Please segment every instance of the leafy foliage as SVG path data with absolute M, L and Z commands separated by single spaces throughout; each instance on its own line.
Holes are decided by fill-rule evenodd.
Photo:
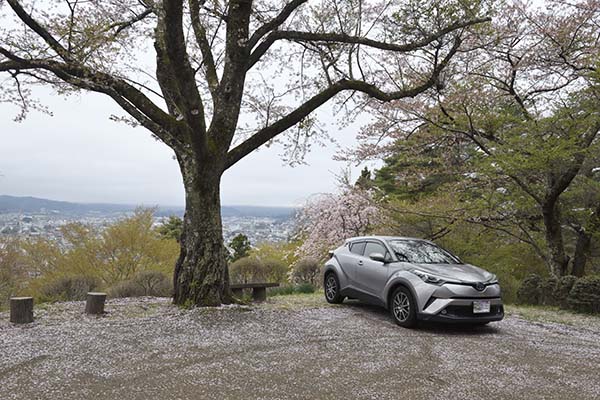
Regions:
M 39 295 L 40 297 L 35 300 L 42 302 L 51 301 L 78 301 L 85 300 L 87 293 L 95 290 L 100 287 L 100 282 L 97 278 L 89 276 L 62 276 L 43 284 L 39 290 Z
M 19 244 L 16 239 L 6 238 L 0 238 L 0 309 L 5 308 L 8 304 L 9 298 L 19 292 L 24 281 L 26 274 L 25 270 L 21 267 L 20 258 Z
M 103 230 L 96 230 L 82 224 L 68 224 L 62 228 L 64 244 L 46 239 L 35 239 L 21 240 L 16 245 L 19 256 L 17 266 L 29 277 L 23 280 L 19 292 L 31 294 L 38 298 L 48 300 L 61 300 L 79 298 L 86 289 L 105 289 L 132 279 L 146 291 L 153 285 L 151 278 L 143 285 L 144 277 L 152 277 L 154 272 L 163 277 L 172 275 L 173 267 L 179 253 L 179 246 L 174 239 L 163 239 L 153 228 L 153 210 L 138 209 L 133 215 L 107 227 Z
M 167 221 L 157 228 L 158 233 L 165 239 L 173 239 L 179 242 L 183 231 L 183 223 L 182 219 L 176 216 L 170 216 Z
M 600 276 L 589 276 L 577 280 L 570 292 L 568 298 L 568 303 L 570 307 L 578 311 L 594 313 L 600 313 Z
M 316 260 L 308 258 L 304 258 L 295 263 L 292 269 L 291 276 L 291 281 L 297 284 L 309 284 L 313 286 L 319 286 L 321 279 L 321 264 Z
M 544 279 L 538 275 L 534 274 L 526 278 L 522 283 L 519 289 L 519 299 L 521 303 L 533 305 L 542 305 L 559 306 L 563 308 L 568 308 L 579 312 L 600 313 L 600 276 L 592 275 L 580 278 L 572 276 L 565 276 L 560 278 L 550 277 Z
M 526 3 L 515 2 L 500 6 L 491 26 L 480 30 L 471 44 L 479 49 L 457 58 L 442 87 L 430 96 L 373 106 L 374 122 L 361 133 L 361 143 L 352 156 L 358 160 L 385 155 L 385 165 L 375 173 L 371 186 L 376 188 L 398 221 L 397 225 L 410 225 L 415 233 L 434 239 L 443 237 L 463 224 L 478 224 L 481 232 L 494 231 L 504 239 L 498 244 L 512 246 L 519 242 L 527 244 L 550 273 L 559 276 L 569 272 L 583 276 L 585 269 L 594 270 L 599 262 L 592 257 L 592 248 L 598 247 L 597 236 L 600 218 L 600 177 L 597 167 L 600 162 L 600 93 L 597 69 L 600 49 L 597 37 L 600 9 L 597 4 L 550 2 L 547 9 L 529 7 Z
M 242 258 L 247 257 L 249 252 L 251 249 L 251 244 L 247 236 L 240 233 L 233 238 L 229 244 L 229 246 L 233 251 L 230 257 L 230 261 L 234 262 Z
M 275 259 L 260 259 L 255 256 L 249 256 L 237 260 L 231 264 L 229 268 L 230 278 L 233 283 L 271 282 L 282 283 L 287 282 L 288 272 L 288 266 L 280 261 Z
M 147 296 L 170 297 L 172 294 L 173 289 L 172 280 L 163 273 L 156 271 L 143 271 L 138 273 L 131 279 L 119 282 L 108 289 L 108 294 L 111 298 L 134 297 Z
M 267 289 L 270 296 L 281 296 L 297 294 L 307 294 L 316 292 L 316 287 L 309 283 L 304 283 L 297 285 L 289 285 Z

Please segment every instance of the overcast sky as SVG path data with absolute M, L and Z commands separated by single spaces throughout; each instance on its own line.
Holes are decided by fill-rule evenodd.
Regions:
M 35 93 L 53 113 L 53 117 L 33 111 L 23 123 L 12 122 L 18 110 L 10 104 L 0 104 L 0 194 L 31 196 L 78 202 L 103 202 L 154 205 L 184 205 L 184 198 L 180 172 L 169 148 L 163 144 L 154 140 L 144 128 L 134 128 L 108 120 L 111 114 L 124 115 L 110 99 L 98 94 L 85 93 L 65 98 L 52 93 L 47 89 L 36 89 Z M 292 167 L 282 164 L 279 147 L 264 148 L 252 154 L 225 173 L 222 184 L 222 203 L 232 205 L 300 205 L 310 194 L 336 191 L 336 177 L 347 164 L 331 160 L 337 148 L 334 144 L 325 148 L 315 147 L 305 160 L 310 164 Z M 352 143 L 356 128 L 349 128 L 339 131 L 333 124 L 327 123 L 342 147 Z M 320 112 L 322 119 L 333 121 L 328 109 Z M 360 167 L 353 167 L 353 177 Z

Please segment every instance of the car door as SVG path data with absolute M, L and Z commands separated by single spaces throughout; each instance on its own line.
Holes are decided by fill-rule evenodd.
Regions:
M 356 277 L 359 287 L 370 295 L 380 298 L 388 278 L 389 272 L 388 264 L 378 261 L 372 260 L 369 256 L 374 253 L 379 253 L 383 255 L 388 259 L 391 257 L 387 249 L 381 241 L 370 240 L 366 244 L 363 255 L 362 260 L 357 269 L 357 273 Z
M 357 287 L 356 282 L 357 268 L 359 267 L 359 263 L 363 263 L 363 254 L 366 243 L 363 239 L 363 241 L 357 241 L 348 243 L 348 250 L 341 252 L 338 256 L 343 270 L 349 280 L 350 286 Z

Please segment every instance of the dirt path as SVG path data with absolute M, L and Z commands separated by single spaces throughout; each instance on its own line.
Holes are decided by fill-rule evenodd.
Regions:
M 396 327 L 382 310 L 357 304 L 329 306 L 316 296 L 277 297 L 260 307 L 182 310 L 171 306 L 166 299 L 128 299 L 109 302 L 106 317 L 97 319 L 81 316 L 82 303 L 63 303 L 36 310 L 36 322 L 28 327 L 14 327 L 8 323 L 6 313 L 0 315 L 0 399 L 274 399 L 600 399 L 600 319 L 588 317 L 569 325 L 547 322 L 531 322 L 512 314 L 502 322 L 481 328 L 453 328 L 434 324 L 414 331 Z

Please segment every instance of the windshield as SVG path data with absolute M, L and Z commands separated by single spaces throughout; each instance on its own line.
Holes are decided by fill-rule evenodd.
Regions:
M 389 240 L 388 242 L 400 261 L 414 263 L 459 264 L 461 263 L 459 259 L 436 245 L 424 241 L 416 240 Z

